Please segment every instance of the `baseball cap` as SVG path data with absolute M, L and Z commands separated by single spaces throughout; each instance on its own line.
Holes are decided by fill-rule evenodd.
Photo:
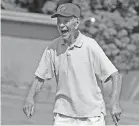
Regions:
M 64 4 L 59 5 L 58 9 L 57 7 L 57 12 L 52 15 L 51 18 L 54 18 L 58 16 L 59 15 L 69 17 L 70 16 L 74 16 L 78 18 L 79 16 L 80 18 L 80 8 L 76 5 L 71 3 L 68 3 Z

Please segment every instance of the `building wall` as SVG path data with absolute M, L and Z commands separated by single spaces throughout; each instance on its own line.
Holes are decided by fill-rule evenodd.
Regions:
M 55 20 L 51 20 L 50 17 L 40 15 L 36 14 L 21 13 L 5 11 L 2 11 L 1 30 L 1 44 L 2 48 L 1 55 L 1 62 L 2 84 L 5 83 L 3 84 L 7 85 L 12 83 L 15 86 L 23 87 L 29 85 L 27 84 L 31 84 L 31 82 L 34 77 L 34 73 L 38 65 L 40 59 L 45 48 L 51 43 L 53 39 L 58 37 L 59 36 L 56 25 L 55 26 L 56 22 Z M 49 83 L 54 83 L 52 89 L 54 93 L 55 90 L 55 79 L 54 79 Z

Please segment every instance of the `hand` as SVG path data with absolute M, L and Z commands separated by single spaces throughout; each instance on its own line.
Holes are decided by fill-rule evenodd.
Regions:
M 112 118 L 116 126 L 118 126 L 118 121 L 120 120 L 120 116 L 122 112 L 120 106 L 118 102 L 115 102 L 112 106 L 111 112 Z
M 34 99 L 29 99 L 27 98 L 25 102 L 25 104 L 23 108 L 23 112 L 25 113 L 28 118 L 32 117 L 32 116 L 34 112 L 35 104 Z

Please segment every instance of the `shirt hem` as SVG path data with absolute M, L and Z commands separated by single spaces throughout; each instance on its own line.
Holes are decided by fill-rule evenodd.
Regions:
M 45 77 L 41 76 L 39 73 L 35 72 L 35 75 L 40 78 L 45 80 Z
M 105 116 L 106 116 L 106 112 L 102 111 L 101 112 L 101 108 L 99 111 L 98 109 L 96 113 L 94 110 L 91 114 L 87 114 L 81 115 L 68 113 L 64 112 L 66 113 L 54 110 L 53 113 L 57 113 L 60 114 L 71 117 L 76 118 L 80 118 L 91 117 L 100 116 L 102 112 L 104 115 Z

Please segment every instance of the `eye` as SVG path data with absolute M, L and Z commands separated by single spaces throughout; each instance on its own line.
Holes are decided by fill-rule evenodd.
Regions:
M 57 22 L 57 24 L 60 24 L 61 22 L 62 21 L 58 19 Z
M 70 21 L 69 19 L 62 20 L 64 21 L 62 22 L 66 23 Z

